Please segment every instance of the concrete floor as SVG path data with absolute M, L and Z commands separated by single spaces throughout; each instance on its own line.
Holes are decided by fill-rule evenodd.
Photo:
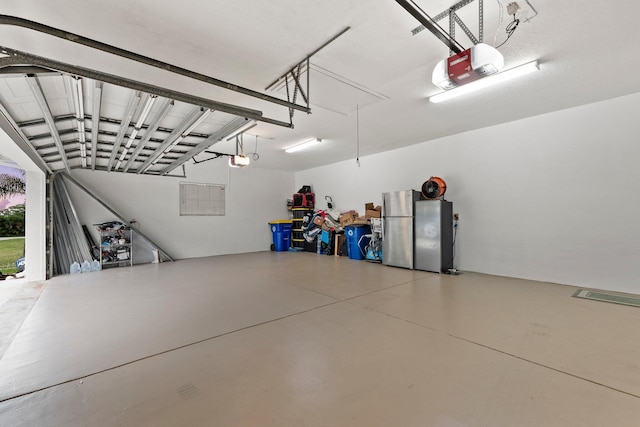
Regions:
M 315 254 L 266 252 L 152 264 L 56 278 L 40 286 L 21 290 L 30 306 L 14 333 L 7 336 L 0 365 L 0 426 L 279 426 L 636 426 L 640 425 L 640 309 L 573 298 L 573 287 L 470 273 L 452 277 Z M 0 309 L 21 296 L 19 289 Z

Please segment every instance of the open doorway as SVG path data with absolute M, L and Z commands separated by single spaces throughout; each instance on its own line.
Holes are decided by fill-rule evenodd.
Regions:
M 25 208 L 26 196 L 26 173 L 15 164 L 10 164 L 5 158 L 0 164 L 0 280 L 23 278 L 26 264 L 25 251 L 25 218 L 26 212 Z

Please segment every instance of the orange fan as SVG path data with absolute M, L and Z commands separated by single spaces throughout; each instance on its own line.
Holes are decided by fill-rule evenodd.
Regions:
M 444 196 L 447 187 L 445 182 L 441 177 L 431 176 L 430 179 L 423 183 L 421 190 L 422 195 L 427 199 L 436 199 L 440 197 Z

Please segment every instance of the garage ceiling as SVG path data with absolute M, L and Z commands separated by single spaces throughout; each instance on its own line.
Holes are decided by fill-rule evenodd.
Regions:
M 301 1 L 297 0 L 180 2 L 151 0 L 120 2 L 57 0 L 4 0 L 0 14 L 28 19 L 213 77 L 281 99 L 288 98 L 282 85 L 266 90 L 268 85 L 346 27 L 351 28 L 312 57 L 309 65 L 311 114 L 295 111 L 292 128 L 260 121 L 244 134 L 245 151 L 258 152 L 260 157 L 251 167 L 301 170 L 355 158 L 357 142 L 362 156 L 454 134 L 640 91 L 640 75 L 612 66 L 623 62 L 625 70 L 634 70 L 640 65 L 640 57 L 631 54 L 639 41 L 632 18 L 640 14 L 640 4 L 629 0 L 617 2 L 615 8 L 603 0 L 589 2 L 588 7 L 576 1 L 529 0 L 539 14 L 521 25 L 501 49 L 509 68 L 538 58 L 542 68 L 537 74 L 443 104 L 429 104 L 427 97 L 440 91 L 429 81 L 434 65 L 449 54 L 447 47 L 427 31 L 411 34 L 419 23 L 393 0 L 370 2 L 351 0 Z M 235 139 L 227 136 L 248 123 L 244 116 L 209 108 L 199 103 L 123 86 L 95 78 L 81 78 L 84 133 L 78 126 L 78 108 L 74 100 L 78 81 L 73 74 L 13 70 L 0 76 L 0 101 L 6 113 L 52 170 L 83 167 L 130 173 L 179 173 L 179 165 L 204 148 L 225 153 L 235 153 Z M 287 123 L 291 116 L 288 108 L 24 28 L 0 24 L 1 46 L 183 94 L 262 112 L 263 116 Z M 507 1 L 484 0 L 484 41 L 495 46 L 504 40 L 509 17 L 500 18 Z M 415 0 L 432 17 L 453 5 L 456 1 Z M 310 138 L 323 138 L 323 143 L 307 151 L 285 154 L 284 149 Z M 478 0 L 459 10 L 460 16 L 476 31 Z M 456 38 L 467 47 L 471 44 L 459 30 Z M 146 117 L 141 118 L 148 102 L 153 102 Z

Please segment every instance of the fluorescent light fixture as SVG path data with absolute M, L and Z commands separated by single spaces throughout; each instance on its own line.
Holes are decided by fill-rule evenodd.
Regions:
M 229 166 L 232 167 L 241 167 L 248 166 L 250 163 L 250 159 L 247 157 L 243 155 L 234 155 L 229 158 Z
M 488 76 L 467 84 L 429 97 L 429 101 L 433 103 L 438 103 L 460 96 L 474 92 L 478 90 L 498 84 L 539 70 L 539 65 L 537 60 L 517 67 Z
M 318 138 L 313 139 L 294 146 L 286 149 L 285 152 L 288 153 L 292 153 L 309 148 L 322 142 L 322 139 Z

